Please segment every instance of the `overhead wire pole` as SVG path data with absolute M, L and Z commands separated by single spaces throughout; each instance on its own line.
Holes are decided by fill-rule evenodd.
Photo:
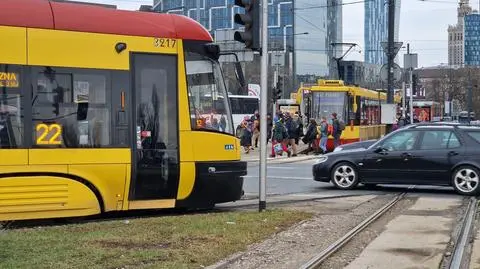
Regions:
M 358 44 L 354 43 L 348 43 L 334 42 L 330 44 L 334 48 L 338 45 L 345 45 L 349 46 L 349 47 L 345 53 L 340 57 L 333 57 L 336 62 L 337 66 L 337 75 L 339 80 L 343 80 L 343 77 L 340 76 L 340 67 L 341 67 L 340 63 L 347 54 L 356 46 L 358 46 Z
M 261 40 L 261 73 L 260 112 L 260 134 L 260 169 L 259 173 L 260 177 L 259 184 L 259 211 L 261 212 L 266 209 L 266 195 L 267 149 L 267 109 L 268 87 L 267 83 L 268 73 L 268 8 L 268 0 L 252 0 L 255 1 L 261 1 Z
M 387 59 L 388 57 L 387 68 L 388 72 L 387 77 L 387 104 L 394 104 L 394 70 L 393 70 L 395 54 L 394 52 L 394 48 L 395 14 L 395 0 L 388 0 L 388 40 Z M 387 124 L 386 128 L 386 132 L 389 133 L 392 128 L 392 124 Z

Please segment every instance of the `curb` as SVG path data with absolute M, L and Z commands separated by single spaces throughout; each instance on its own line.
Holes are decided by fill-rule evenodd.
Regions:
M 317 155 L 305 155 L 307 156 L 291 157 L 290 158 L 286 157 L 268 158 L 267 159 L 267 163 L 290 163 L 302 161 L 307 160 L 314 159 L 318 157 Z M 257 159 L 242 160 L 250 163 L 257 163 L 261 160 L 259 158 Z

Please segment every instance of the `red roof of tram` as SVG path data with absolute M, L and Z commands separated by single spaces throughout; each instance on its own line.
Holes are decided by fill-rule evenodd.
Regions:
M 50 29 L 74 31 L 113 34 L 139 36 L 173 38 L 196 40 L 204 40 L 211 41 L 212 38 L 210 34 L 205 28 L 195 21 L 185 16 L 147 12 L 119 10 L 100 6 L 63 2 L 58 2 L 46 0 L 0 0 L 0 25 Z

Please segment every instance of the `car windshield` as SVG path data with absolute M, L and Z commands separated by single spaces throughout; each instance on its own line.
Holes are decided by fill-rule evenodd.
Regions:
M 412 126 L 410 125 L 405 125 L 407 126 L 403 126 L 396 130 L 388 134 L 376 141 L 371 144 L 367 149 L 372 149 L 376 148 L 381 145 L 388 139 L 393 135 L 397 133 L 410 127 Z

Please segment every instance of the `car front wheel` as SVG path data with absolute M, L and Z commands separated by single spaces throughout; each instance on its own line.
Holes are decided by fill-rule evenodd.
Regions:
M 355 168 L 352 164 L 344 162 L 338 164 L 332 169 L 331 180 L 332 182 L 337 188 L 346 190 L 348 189 L 352 189 L 358 185 L 358 174 Z
M 452 184 L 457 193 L 464 195 L 478 195 L 480 192 L 479 184 L 480 180 L 480 174 L 477 168 L 470 166 L 462 166 L 453 171 Z

